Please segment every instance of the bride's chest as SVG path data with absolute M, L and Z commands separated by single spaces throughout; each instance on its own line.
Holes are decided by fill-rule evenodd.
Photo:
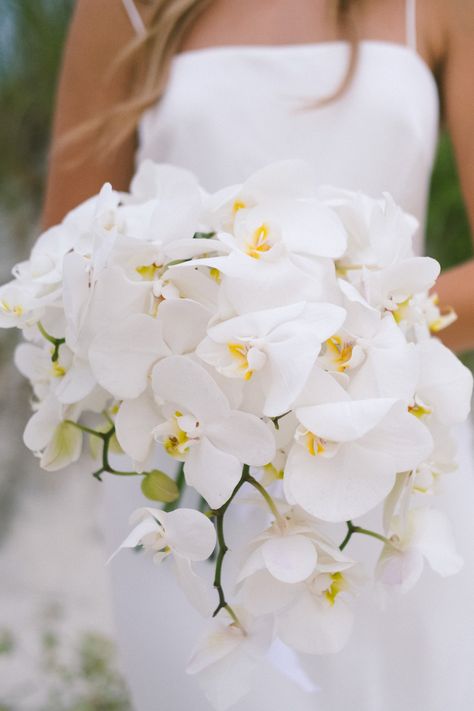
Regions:
M 314 163 L 322 182 L 373 192 L 388 190 L 397 194 L 397 184 L 418 187 L 425 182 L 431 171 L 438 132 L 438 97 L 433 77 L 421 58 L 403 45 L 367 41 L 361 45 L 358 66 L 351 85 L 341 98 L 320 108 L 303 108 L 304 104 L 331 94 L 345 75 L 349 48 L 343 42 L 275 47 L 217 47 L 187 52 L 175 57 L 166 92 L 161 102 L 144 115 L 140 128 L 140 145 L 137 157 L 172 162 L 193 170 L 210 190 L 245 179 L 249 173 L 269 162 L 283 158 L 303 158 Z

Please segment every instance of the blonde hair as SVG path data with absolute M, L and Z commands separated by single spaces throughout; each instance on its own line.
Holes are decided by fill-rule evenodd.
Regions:
M 112 72 L 123 71 L 131 66 L 135 69 L 130 97 L 105 113 L 70 131 L 59 142 L 57 148 L 61 151 L 80 139 L 88 139 L 89 146 L 93 143 L 96 154 L 103 155 L 117 149 L 134 134 L 143 112 L 160 100 L 166 90 L 171 60 L 178 50 L 186 33 L 201 13 L 210 6 L 213 0 L 141 0 L 153 5 L 146 33 L 137 36 L 124 49 L 109 69 L 108 78 Z M 355 73 L 358 55 L 358 38 L 351 10 L 353 5 L 362 0 L 333 0 L 332 10 L 337 26 L 350 44 L 350 55 L 346 73 L 337 89 L 328 96 L 310 102 L 306 101 L 301 108 L 307 110 L 321 107 L 340 98 L 349 86 Z

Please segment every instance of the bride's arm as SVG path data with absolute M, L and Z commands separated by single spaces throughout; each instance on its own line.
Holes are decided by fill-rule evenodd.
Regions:
M 453 143 L 462 190 L 474 238 L 474 83 L 472 77 L 472 69 L 474 65 L 474 4 L 463 0 L 453 0 L 448 3 L 442 3 L 445 15 L 446 39 L 446 50 L 442 70 L 442 94 L 446 124 Z M 442 274 L 436 287 L 441 303 L 452 306 L 458 314 L 458 321 L 441 333 L 444 343 L 459 352 L 474 349 L 474 258 L 466 263 L 448 270 Z M 456 240 L 456 234 L 445 235 L 445 240 Z
M 44 209 L 42 223 L 47 227 L 60 221 L 68 210 L 98 191 L 104 182 L 111 181 L 116 189 L 127 189 L 133 170 L 133 161 L 135 142 L 132 137 L 119 150 L 99 159 L 89 136 L 77 142 L 58 156 L 54 150 L 61 138 L 73 129 L 82 125 L 128 97 L 132 78 L 130 71 L 117 71 L 112 80 L 103 80 L 115 59 L 125 45 L 133 39 L 133 30 L 120 0 L 78 0 L 66 43 L 57 97 Z M 87 160 L 81 160 L 85 154 Z

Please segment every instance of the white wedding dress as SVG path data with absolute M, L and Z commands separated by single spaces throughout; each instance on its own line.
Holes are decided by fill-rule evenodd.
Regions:
M 356 77 L 343 98 L 317 110 L 295 111 L 300 101 L 324 96 L 337 86 L 346 69 L 349 48 L 346 42 L 274 46 L 223 46 L 187 51 L 174 57 L 166 94 L 159 104 L 146 112 L 141 122 L 137 163 L 146 157 L 191 169 L 209 191 L 243 180 L 253 171 L 276 159 L 304 158 L 313 164 L 322 183 L 365 191 L 375 197 L 388 190 L 397 202 L 421 221 L 415 249 L 422 252 L 426 200 L 438 135 L 439 105 L 436 83 L 429 68 L 417 52 L 414 0 L 407 0 L 407 44 L 373 40 L 362 41 Z M 459 549 L 466 563 L 459 575 L 442 580 L 426 569 L 416 589 L 379 610 L 369 592 L 355 601 L 356 624 L 348 646 L 337 656 L 303 658 L 302 665 L 321 690 L 309 693 L 267 663 L 257 687 L 235 707 L 236 711 L 348 711 L 470 711 L 474 706 L 474 489 L 469 423 L 459 429 L 460 471 L 446 476 L 444 494 L 438 505 L 447 510 L 454 523 Z M 125 551 L 110 564 L 113 597 L 122 661 L 136 711 L 210 711 L 210 707 L 194 679 L 185 674 L 186 659 L 203 625 L 173 580 L 166 565 L 157 568 L 147 556 Z M 128 516 L 143 501 L 136 481 L 109 477 L 104 485 L 107 546 L 112 552 L 129 531 Z M 379 550 L 379 543 L 360 536 L 351 549 L 371 563 Z M 139 18 L 132 14 L 132 20 L 139 29 Z

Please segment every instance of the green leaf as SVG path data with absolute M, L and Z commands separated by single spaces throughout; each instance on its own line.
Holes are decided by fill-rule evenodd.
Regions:
M 159 470 L 154 470 L 145 475 L 142 481 L 141 488 L 144 495 L 151 500 L 169 503 L 176 501 L 179 497 L 179 490 L 175 481 L 165 473 Z

